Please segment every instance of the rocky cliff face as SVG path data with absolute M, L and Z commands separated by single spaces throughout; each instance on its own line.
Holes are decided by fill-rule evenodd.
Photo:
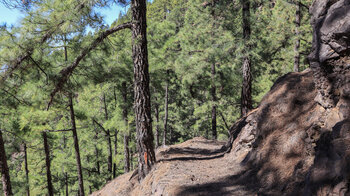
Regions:
M 350 156 L 350 0 L 316 0 L 310 9 L 312 16 L 312 23 L 314 31 L 312 52 L 309 56 L 311 70 L 300 74 L 292 73 L 280 78 L 265 97 L 258 108 L 243 119 L 231 129 L 231 138 L 232 146 L 231 155 L 233 159 L 242 158 L 242 163 L 246 168 L 243 181 L 254 182 L 258 193 L 277 195 L 344 195 L 349 194 Z
M 318 92 L 316 99 L 322 106 L 330 108 L 336 106 L 341 96 L 349 96 L 349 82 L 350 56 L 349 58 L 350 50 L 350 0 L 316 0 L 310 9 L 312 16 L 311 22 L 313 26 L 313 44 L 312 53 L 309 55 L 310 65 L 314 73 L 315 82 Z

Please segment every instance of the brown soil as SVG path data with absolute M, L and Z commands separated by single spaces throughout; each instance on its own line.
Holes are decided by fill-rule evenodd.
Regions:
M 251 195 L 253 192 L 246 191 L 243 186 L 238 185 L 235 181 L 235 176 L 243 170 L 237 159 L 233 160 L 229 158 L 222 148 L 225 142 L 210 140 L 201 137 L 197 137 L 181 144 L 158 148 L 157 153 L 158 162 L 152 171 L 143 181 L 140 186 L 135 178 L 129 181 L 132 172 L 121 176 L 109 183 L 100 191 L 93 193 L 94 196 L 121 195 L 133 195 L 137 196 L 142 195 L 206 195 L 210 196 L 221 195 Z

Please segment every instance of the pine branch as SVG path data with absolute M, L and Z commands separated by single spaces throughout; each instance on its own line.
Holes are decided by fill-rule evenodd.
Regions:
M 20 103 L 30 106 L 31 104 L 27 102 L 24 100 L 22 100 L 15 96 L 15 95 L 8 91 L 3 88 L 1 90 L 7 94 L 9 95 Z
M 8 68 L 3 76 L 0 81 L 0 84 L 4 83 L 7 79 L 7 78 L 11 76 L 15 70 L 19 69 L 22 63 L 26 60 L 30 59 L 32 54 L 33 54 L 35 48 L 31 48 L 33 47 L 30 48 L 11 62 Z M 42 37 L 38 43 L 40 45 L 44 44 L 48 39 L 52 37 L 52 36 L 59 27 L 64 24 L 64 21 L 63 21 L 56 25 L 56 28 L 53 29 L 49 31 Z
M 49 108 L 53 101 L 54 96 L 60 91 L 61 91 L 64 85 L 68 80 L 71 75 L 80 62 L 90 51 L 94 49 L 110 35 L 120 30 L 126 29 L 127 28 L 131 28 L 133 24 L 130 22 L 128 22 L 109 29 L 101 33 L 100 34 L 87 48 L 83 49 L 79 55 L 74 61 L 71 65 L 65 68 L 60 71 L 60 76 L 54 90 L 52 91 L 50 95 L 51 97 L 49 102 L 47 108 Z
M 93 118 L 92 120 L 106 133 L 107 135 L 107 133 L 106 129 L 102 126 L 103 125 L 98 122 L 97 121 L 97 120 Z
M 60 130 L 44 130 L 43 132 L 49 133 L 56 132 L 66 132 L 74 130 L 72 129 L 64 129 Z

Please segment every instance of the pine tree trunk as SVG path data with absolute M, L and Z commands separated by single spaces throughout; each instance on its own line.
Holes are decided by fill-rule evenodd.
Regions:
M 108 153 L 109 151 L 107 164 L 108 166 L 108 172 L 107 181 L 111 180 L 112 170 L 113 153 L 112 148 L 112 143 L 111 138 L 110 131 L 108 128 L 106 131 L 106 135 L 108 142 Z M 105 119 L 107 122 L 108 118 L 108 111 L 107 107 L 105 94 L 103 94 L 103 101 L 104 107 Z
M 216 72 L 215 69 L 215 63 L 212 63 L 211 68 L 211 76 L 212 82 L 211 87 L 212 105 L 212 112 L 211 116 L 212 124 L 212 130 L 213 138 L 216 139 L 217 139 L 217 127 L 216 110 L 216 100 L 217 102 L 216 94 L 215 77 Z
M 134 149 L 130 148 L 130 164 L 131 172 L 134 168 L 133 163 L 133 150 Z
M 113 165 L 113 178 L 116 178 L 117 164 L 116 165 L 117 157 L 117 152 L 118 136 L 118 131 L 116 128 L 115 133 L 114 148 L 114 153 L 115 161 Z
M 250 4 L 249 0 L 241 0 L 243 8 L 242 13 L 243 23 L 243 36 L 245 47 L 244 49 L 245 55 L 243 58 L 243 64 L 242 68 L 243 74 L 243 80 L 241 96 L 241 116 L 245 116 L 252 108 L 252 101 L 251 92 L 252 84 L 251 63 L 249 53 L 250 48 L 249 43 L 251 31 L 250 28 Z
M 149 77 L 149 72 L 146 29 L 147 29 L 146 18 L 146 0 L 131 0 L 132 19 L 134 22 L 132 29 L 133 44 L 132 48 L 134 68 L 134 104 L 136 119 L 135 117 L 136 125 L 138 155 L 138 177 L 140 181 L 147 175 L 153 165 L 156 161 L 154 150 L 153 141 L 154 139 L 152 131 L 151 106 L 150 104 Z
M 47 183 L 48 195 L 51 196 L 53 196 L 53 189 L 51 173 L 50 158 L 50 154 L 49 145 L 48 143 L 47 136 L 46 132 L 41 133 L 43 134 L 44 145 L 45 157 L 46 167 Z
M 65 190 L 66 196 L 69 196 L 69 190 L 68 179 L 68 175 L 66 171 L 65 173 Z
M 77 168 L 78 172 L 79 190 L 79 194 L 80 196 L 84 196 L 85 195 L 84 190 L 83 178 L 81 162 L 80 154 L 78 137 L 76 127 L 75 117 L 73 103 L 73 96 L 74 95 L 70 94 L 69 99 L 70 103 L 69 103 L 71 119 L 72 129 L 74 144 Z
M 159 107 L 158 103 L 156 103 L 155 104 L 155 109 L 156 123 L 157 123 L 156 126 L 156 134 L 155 132 L 156 138 L 156 144 L 155 142 L 156 149 L 159 145 Z M 157 100 L 155 101 L 157 102 Z
M 3 189 L 4 193 L 5 196 L 11 196 L 13 195 L 12 190 L 10 178 L 9 171 L 7 163 L 7 159 L 5 149 L 4 143 L 2 135 L 2 131 L 0 129 L 0 165 L 2 180 Z
M 129 136 L 126 134 L 124 134 L 124 172 L 126 173 L 130 171 L 130 167 L 129 156 L 130 158 L 129 151 Z
M 300 30 L 300 19 L 301 15 L 300 14 L 301 8 L 301 4 L 300 0 L 298 0 L 297 3 L 296 8 L 295 21 L 296 27 L 295 32 L 296 40 L 294 50 L 295 54 L 294 59 L 294 72 L 299 72 L 300 66 L 300 55 L 299 51 L 300 45 L 300 36 L 299 38 Z
M 116 128 L 115 133 L 114 148 L 114 153 L 115 161 L 113 167 L 113 178 L 116 178 L 117 166 L 117 155 L 118 139 L 118 131 Z M 114 98 L 115 104 L 115 108 L 117 108 L 117 100 L 116 89 L 115 87 L 113 88 Z
M 168 117 L 168 94 L 169 78 L 169 70 L 167 70 L 166 73 L 166 79 L 165 96 L 164 110 L 165 114 L 164 119 L 164 123 L 163 140 L 163 146 L 167 145 L 166 144 L 167 129 Z
M 96 159 L 97 160 L 96 163 L 97 174 L 100 175 L 101 174 L 100 170 L 100 166 L 99 155 L 98 149 L 99 148 L 95 147 Z
M 29 179 L 29 172 L 28 165 L 27 150 L 27 145 L 25 144 L 23 144 L 24 150 L 24 161 L 26 180 L 26 188 L 27 196 L 30 196 L 30 192 Z
M 124 82 L 122 84 L 122 94 L 124 103 L 123 108 L 123 117 L 126 129 L 124 133 L 124 169 L 125 173 L 130 171 L 130 162 L 129 143 L 129 129 L 128 120 L 127 99 L 127 84 L 128 83 Z

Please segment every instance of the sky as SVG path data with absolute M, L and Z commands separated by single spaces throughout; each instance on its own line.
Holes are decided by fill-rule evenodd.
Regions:
M 9 25 L 14 25 L 18 24 L 21 18 L 25 16 L 18 11 L 19 10 L 10 9 L 6 8 L 3 4 L 0 3 L 0 24 L 4 24 L 5 23 Z M 118 6 L 115 4 L 113 4 L 111 8 L 106 8 L 95 10 L 101 13 L 105 20 L 106 24 L 111 25 L 114 20 L 116 20 L 119 15 L 120 11 L 121 12 L 125 13 L 125 8 Z

